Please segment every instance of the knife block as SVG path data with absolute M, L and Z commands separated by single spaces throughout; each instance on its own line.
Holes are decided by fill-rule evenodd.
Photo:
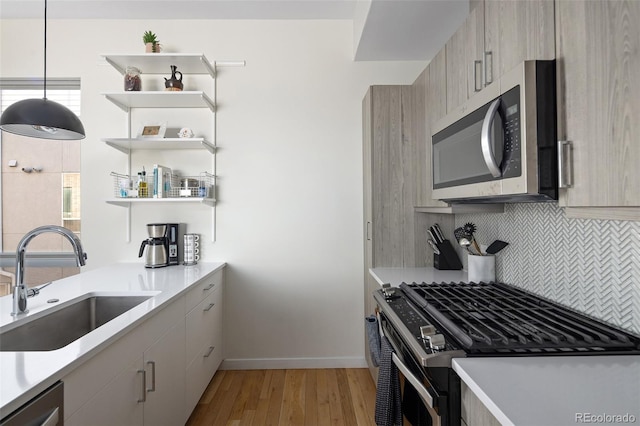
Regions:
M 434 254 L 434 259 L 433 264 L 435 269 L 442 270 L 461 270 L 463 266 L 457 254 L 453 248 L 449 240 L 445 240 L 441 243 L 436 245 L 441 254 Z

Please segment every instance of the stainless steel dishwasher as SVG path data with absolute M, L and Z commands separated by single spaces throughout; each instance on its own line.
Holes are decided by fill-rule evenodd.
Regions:
M 64 387 L 63 382 L 59 381 L 47 389 L 18 409 L 0 421 L 0 426 L 64 426 Z

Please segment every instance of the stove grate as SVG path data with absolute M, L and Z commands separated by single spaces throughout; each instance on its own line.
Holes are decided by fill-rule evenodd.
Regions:
M 431 316 L 470 353 L 506 352 L 511 353 L 552 353 L 595 352 L 640 350 L 639 338 L 564 306 L 506 284 L 464 283 L 422 284 L 400 285 L 406 295 Z

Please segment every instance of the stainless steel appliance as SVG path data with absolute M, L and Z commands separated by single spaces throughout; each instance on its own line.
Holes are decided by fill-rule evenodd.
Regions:
M 181 246 L 185 229 L 185 224 L 181 223 L 168 223 L 166 233 L 167 240 L 168 260 L 168 265 L 178 265 L 182 263 L 183 259 L 183 250 L 181 250 Z
M 412 424 L 459 425 L 461 416 L 460 379 L 451 367 L 451 360 L 456 357 L 507 356 L 539 356 L 640 354 L 640 338 L 556 303 L 509 285 L 498 283 L 491 284 L 459 283 L 403 284 L 398 288 L 385 287 L 373 294 L 379 309 L 379 327 L 394 349 L 393 360 L 406 380 L 404 394 L 412 394 L 414 389 L 423 404 L 414 411 Z M 412 384 L 411 392 L 407 392 L 406 381 Z
M 64 426 L 64 386 L 63 382 L 57 382 L 27 403 L 23 406 L 0 421 L 0 426 Z
M 143 241 L 140 247 L 139 253 L 139 257 L 142 257 L 146 247 L 145 263 L 145 267 L 150 268 L 156 268 L 168 266 L 169 262 L 168 253 L 168 239 L 166 235 L 167 231 L 167 224 L 148 224 L 147 227 L 149 238 Z
M 474 96 L 465 104 L 455 110 L 435 125 L 432 138 L 433 197 L 455 203 L 546 201 L 558 200 L 558 149 L 556 125 L 556 106 L 555 61 L 525 61 Z

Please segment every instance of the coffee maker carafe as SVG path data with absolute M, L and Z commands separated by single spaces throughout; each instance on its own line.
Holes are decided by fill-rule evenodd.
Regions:
M 166 235 L 167 228 L 167 224 L 147 224 L 147 230 L 149 235 L 148 239 L 143 241 L 140 247 L 139 254 L 142 258 L 146 246 L 145 265 L 146 268 L 156 268 L 168 266 L 168 239 Z

